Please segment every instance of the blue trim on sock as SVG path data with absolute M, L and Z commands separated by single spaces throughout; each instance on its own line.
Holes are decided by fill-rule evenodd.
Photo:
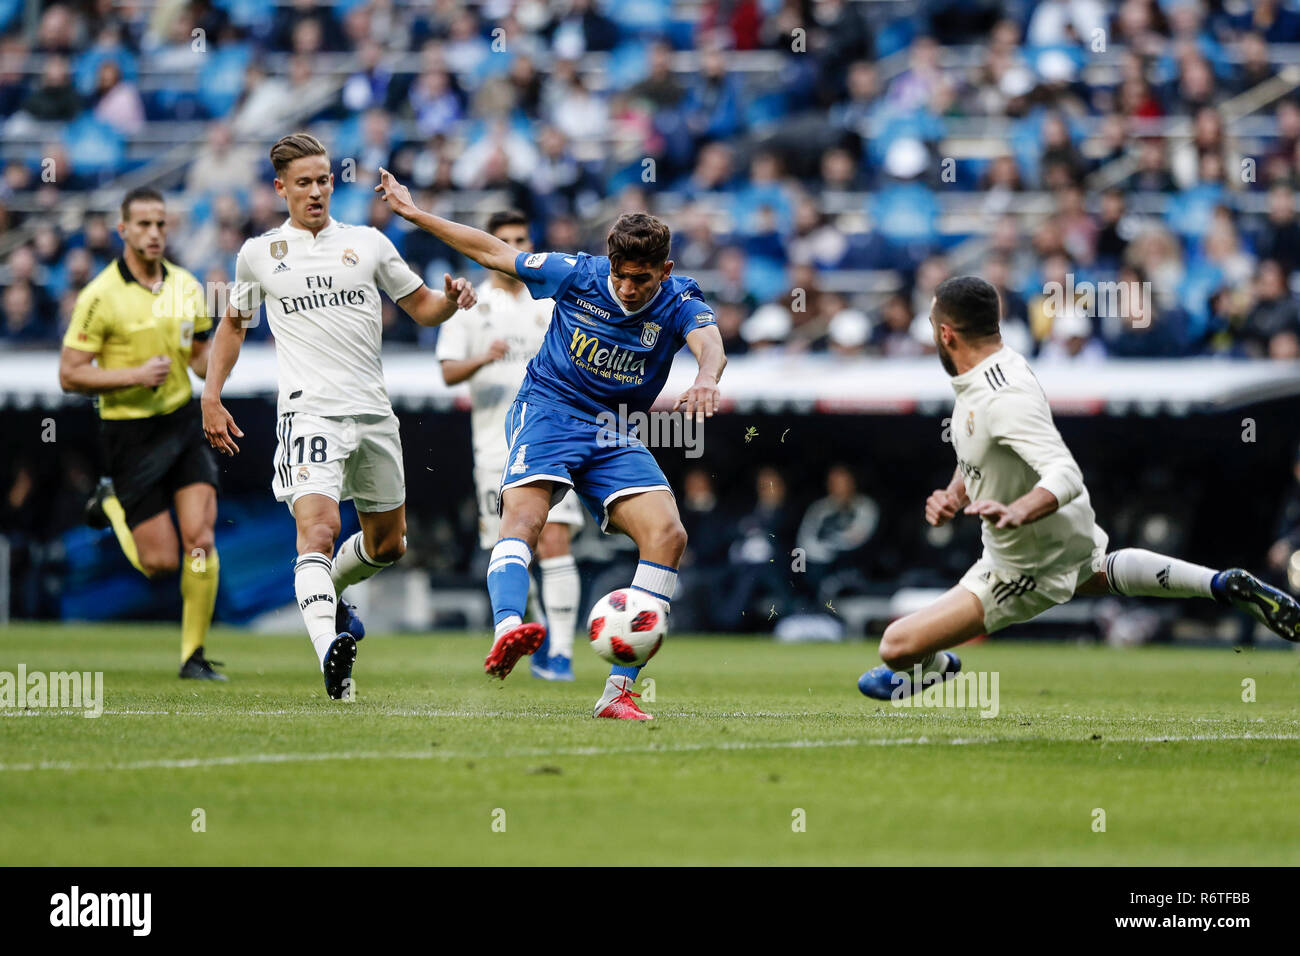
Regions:
M 518 541 L 524 544 L 531 555 L 532 549 L 524 539 L 517 537 L 503 537 L 498 540 L 497 545 L 505 541 Z
M 646 560 L 639 560 L 639 564 L 643 564 L 655 568 L 673 573 L 675 576 L 678 572 L 677 569 L 662 565 Z
M 640 585 L 630 585 L 629 588 L 632 589 L 640 590 L 657 598 L 667 604 L 672 600 L 665 595 L 660 594 Z
M 610 673 L 609 677 L 622 676 L 629 677 L 634 683 L 642 668 L 639 666 L 621 666 L 617 665 L 611 667 Z

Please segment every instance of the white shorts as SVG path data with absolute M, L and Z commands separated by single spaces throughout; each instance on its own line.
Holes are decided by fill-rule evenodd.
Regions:
M 1092 553 L 1088 559 L 1078 564 L 1035 570 L 1033 574 L 998 567 L 989 558 L 987 552 L 968 570 L 958 583 L 979 598 L 984 610 L 984 630 L 987 635 L 1011 625 L 1032 619 L 1051 607 L 1068 602 L 1082 584 L 1102 569 L 1108 546 L 1108 535 L 1094 525 Z
M 475 481 L 479 511 L 480 546 L 486 550 L 492 549 L 500 538 L 500 518 L 498 509 L 499 491 L 502 470 L 475 469 Z M 565 491 L 563 496 L 552 506 L 546 522 L 570 526 L 571 534 L 576 534 L 585 524 L 584 510 L 580 499 L 572 488 L 565 489 L 557 484 L 557 490 Z
M 367 513 L 390 511 L 405 503 L 405 486 L 403 460 L 398 421 L 394 414 L 335 417 L 321 417 L 299 412 L 286 412 L 279 417 L 272 487 L 277 500 L 286 502 L 291 511 L 297 498 L 309 494 L 321 494 L 340 502 L 352 498 L 358 511 Z

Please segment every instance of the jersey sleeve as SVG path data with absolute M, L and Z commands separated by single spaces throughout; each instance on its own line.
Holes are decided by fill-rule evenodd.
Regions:
M 246 314 L 256 311 L 262 303 L 264 292 L 262 286 L 249 262 L 246 243 L 240 250 L 236 258 L 235 280 L 230 299 L 235 308 Z
M 380 290 L 396 301 L 414 292 L 424 284 L 422 278 L 413 271 L 397 250 L 393 243 L 384 233 L 371 227 L 376 239 L 378 259 L 375 271 L 375 281 Z
M 678 294 L 680 303 L 677 312 L 680 336 L 683 340 L 694 330 L 711 325 L 716 325 L 716 318 L 712 308 L 703 299 L 703 293 L 694 279 L 686 280 L 686 286 Z
M 439 327 L 438 337 L 435 352 L 436 357 L 440 362 L 448 360 L 461 361 L 469 358 L 469 339 L 465 321 L 470 317 L 459 311 Z
M 69 324 L 63 340 L 63 345 L 83 351 L 97 353 L 101 351 L 111 323 L 111 308 L 105 295 L 97 287 L 87 287 L 77 297 Z
M 994 440 L 1013 451 L 1040 476 L 1036 486 L 1044 488 L 1056 497 L 1059 507 L 1063 507 L 1083 492 L 1084 485 L 1081 471 L 1054 424 L 1046 398 L 1041 392 L 1037 396 L 1021 389 L 1004 391 L 991 403 L 989 429 Z
M 535 299 L 557 298 L 571 282 L 578 269 L 579 256 L 557 253 L 533 253 L 521 252 L 515 258 L 515 270 L 520 280 L 524 282 L 531 296 Z

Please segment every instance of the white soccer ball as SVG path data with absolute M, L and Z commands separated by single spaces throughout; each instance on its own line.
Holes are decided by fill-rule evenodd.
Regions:
M 663 605 L 654 597 L 640 590 L 626 588 L 611 592 L 596 602 L 588 618 L 588 633 L 592 649 L 602 658 L 614 665 L 635 666 L 644 665 L 659 650 L 666 632 L 666 621 Z

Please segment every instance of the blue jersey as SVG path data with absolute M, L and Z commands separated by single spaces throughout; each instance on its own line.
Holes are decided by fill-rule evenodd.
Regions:
M 626 313 L 610 286 L 610 259 L 586 254 L 519 253 L 514 269 L 535 299 L 553 298 L 556 307 L 539 353 L 530 361 L 516 400 L 563 410 L 592 422 L 602 413 L 624 406 L 627 414 L 647 411 L 663 389 L 674 357 L 691 331 L 717 323 L 695 280 L 674 275 L 665 280 L 651 301 L 635 313 Z

